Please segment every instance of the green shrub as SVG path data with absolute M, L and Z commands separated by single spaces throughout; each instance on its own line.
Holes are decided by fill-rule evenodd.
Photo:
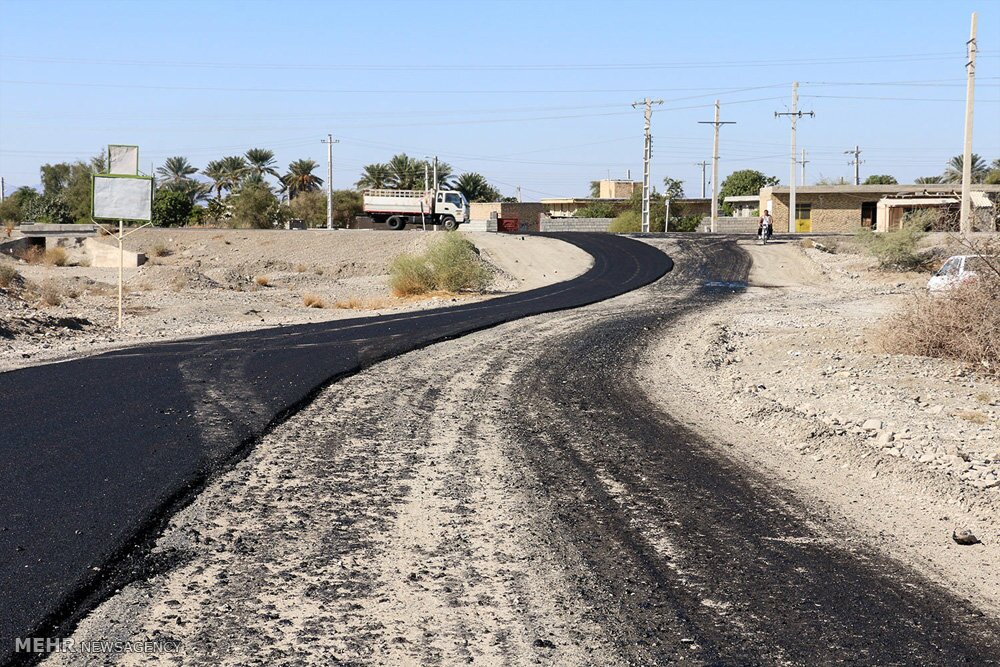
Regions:
M 923 258 L 917 251 L 917 246 L 920 240 L 924 235 L 922 220 L 908 220 L 904 218 L 900 229 L 892 232 L 875 233 L 868 229 L 862 229 L 856 236 L 858 243 L 870 254 L 878 260 L 880 268 L 899 270 L 911 270 L 919 268 L 924 262 Z
M 611 218 L 616 217 L 624 208 L 623 204 L 610 202 L 595 202 L 577 210 L 572 217 L 587 218 Z
M 629 210 L 615 217 L 609 227 L 609 232 L 616 233 L 637 233 L 641 231 L 641 215 L 633 210 Z
M 676 218 L 672 218 L 670 224 L 670 232 L 692 232 L 696 230 L 701 222 L 702 217 L 698 215 L 689 215 Z
M 466 290 L 483 291 L 491 278 L 489 270 L 480 261 L 474 245 L 456 232 L 448 232 L 433 243 L 423 255 L 402 254 L 395 259 L 390 268 L 390 283 L 395 293 L 401 296 L 422 294 L 436 290 L 455 292 Z
M 155 192 L 152 205 L 152 224 L 160 227 L 181 226 L 186 224 L 194 206 L 188 196 L 181 192 L 161 188 Z

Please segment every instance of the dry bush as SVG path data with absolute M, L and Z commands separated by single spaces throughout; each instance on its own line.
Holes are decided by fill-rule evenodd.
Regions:
M 42 263 L 44 257 L 45 251 L 43 246 L 35 245 L 31 245 L 17 254 L 17 257 L 29 264 L 34 265 Z
M 941 295 L 922 295 L 916 298 L 901 312 L 890 318 L 881 335 L 881 346 L 888 352 L 952 359 L 968 363 L 987 373 L 1000 375 L 1000 280 L 984 277 L 961 285 Z
M 325 308 L 325 304 L 321 297 L 310 293 L 303 295 L 303 303 L 306 307 L 313 308 Z
M 962 419 L 976 424 L 983 425 L 989 423 L 989 416 L 982 412 L 974 410 L 959 410 L 954 413 L 955 415 Z
M 396 296 L 409 296 L 435 291 L 457 292 L 462 290 L 483 291 L 490 280 L 490 273 L 480 260 L 475 246 L 456 232 L 449 232 L 433 243 L 423 255 L 402 254 L 394 260 L 390 268 L 390 283 Z
M 347 299 L 337 301 L 333 307 L 340 309 L 363 310 L 377 310 L 396 305 L 396 301 L 389 299 L 361 299 L 352 297 Z
M 365 303 L 363 300 L 356 298 L 350 298 L 343 300 L 339 300 L 335 303 L 334 307 L 338 309 L 351 309 L 356 310 L 365 309 Z
M 59 306 L 62 302 L 62 296 L 56 286 L 50 283 L 45 283 L 41 286 L 40 299 L 43 304 L 47 306 Z
M 296 264 L 294 267 L 294 271 L 298 273 L 303 273 L 307 271 L 308 271 L 308 267 L 306 265 L 302 264 Z
M 66 251 L 60 247 L 53 247 L 45 250 L 42 256 L 42 262 L 47 266 L 57 266 L 61 267 L 66 265 L 68 258 Z
M 874 232 L 869 229 L 862 229 L 856 236 L 856 241 L 870 254 L 878 260 L 880 268 L 884 269 L 905 271 L 918 269 L 924 265 L 925 260 L 917 250 L 919 242 L 925 234 L 922 223 L 918 220 L 908 221 L 905 217 L 900 229 L 892 232 Z
M 254 281 L 256 285 L 263 287 L 269 286 L 269 277 L 265 275 L 261 275 L 256 277 Z
M 324 270 L 322 268 L 318 268 L 313 272 L 317 275 L 321 276 L 324 274 Z
M 9 288 L 19 282 L 21 277 L 16 268 L 3 262 L 0 266 L 0 288 Z
M 5 234 L 7 238 L 11 238 L 14 230 L 17 224 L 13 221 L 8 220 L 4 222 L 4 228 Z
M 164 257 L 170 255 L 172 251 L 169 245 L 162 241 L 156 241 L 150 248 L 150 255 L 153 257 Z

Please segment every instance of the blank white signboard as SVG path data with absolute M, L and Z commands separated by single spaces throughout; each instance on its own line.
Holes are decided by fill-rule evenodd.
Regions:
M 93 218 L 98 219 L 126 220 L 135 221 L 147 221 L 151 220 L 152 178 L 129 178 L 95 175 L 93 183 Z
M 109 145 L 109 168 L 108 173 L 112 174 L 131 175 L 136 175 L 138 172 L 138 146 L 114 145 Z

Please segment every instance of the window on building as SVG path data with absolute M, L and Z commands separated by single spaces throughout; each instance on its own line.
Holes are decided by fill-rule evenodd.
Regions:
M 796 220 L 811 220 L 811 203 L 800 204 L 796 203 Z

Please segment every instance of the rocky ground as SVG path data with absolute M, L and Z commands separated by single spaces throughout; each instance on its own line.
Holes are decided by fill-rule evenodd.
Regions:
M 182 654 L 117 655 L 118 664 L 682 664 L 950 664 L 965 659 L 989 665 L 989 619 L 1000 619 L 1000 540 L 996 467 L 998 384 L 948 362 L 887 355 L 875 346 L 879 322 L 919 289 L 926 276 L 875 273 L 868 259 L 852 254 L 831 255 L 789 244 L 737 247 L 754 261 L 749 288 L 727 279 L 707 286 L 698 268 L 716 261 L 700 244 L 673 239 L 655 242 L 680 260 L 676 271 L 659 284 L 594 306 L 508 324 L 386 361 L 323 391 L 175 516 L 155 547 L 159 573 L 127 586 L 80 623 L 73 638 L 162 639 L 179 642 Z M 961 547 L 951 540 L 954 528 L 971 528 L 984 543 Z M 52 656 L 50 664 L 79 664 L 79 658 Z
M 539 286 L 578 275 L 589 266 L 590 257 L 569 245 L 548 239 L 468 232 L 495 276 L 487 295 L 434 295 L 427 298 L 400 299 L 391 295 L 388 283 L 388 266 L 399 253 L 422 251 L 433 236 L 422 232 L 221 230 L 215 229 L 143 229 L 128 237 L 127 248 L 148 254 L 147 264 L 126 270 L 124 330 L 117 331 L 117 269 L 85 266 L 85 256 L 71 250 L 67 267 L 30 264 L 0 256 L 0 265 L 16 269 L 20 276 L 7 288 L 0 288 L 0 370 L 145 342 L 448 305 L 457 300 L 483 298 Z M 303 300 L 309 295 L 324 307 L 307 307 Z

